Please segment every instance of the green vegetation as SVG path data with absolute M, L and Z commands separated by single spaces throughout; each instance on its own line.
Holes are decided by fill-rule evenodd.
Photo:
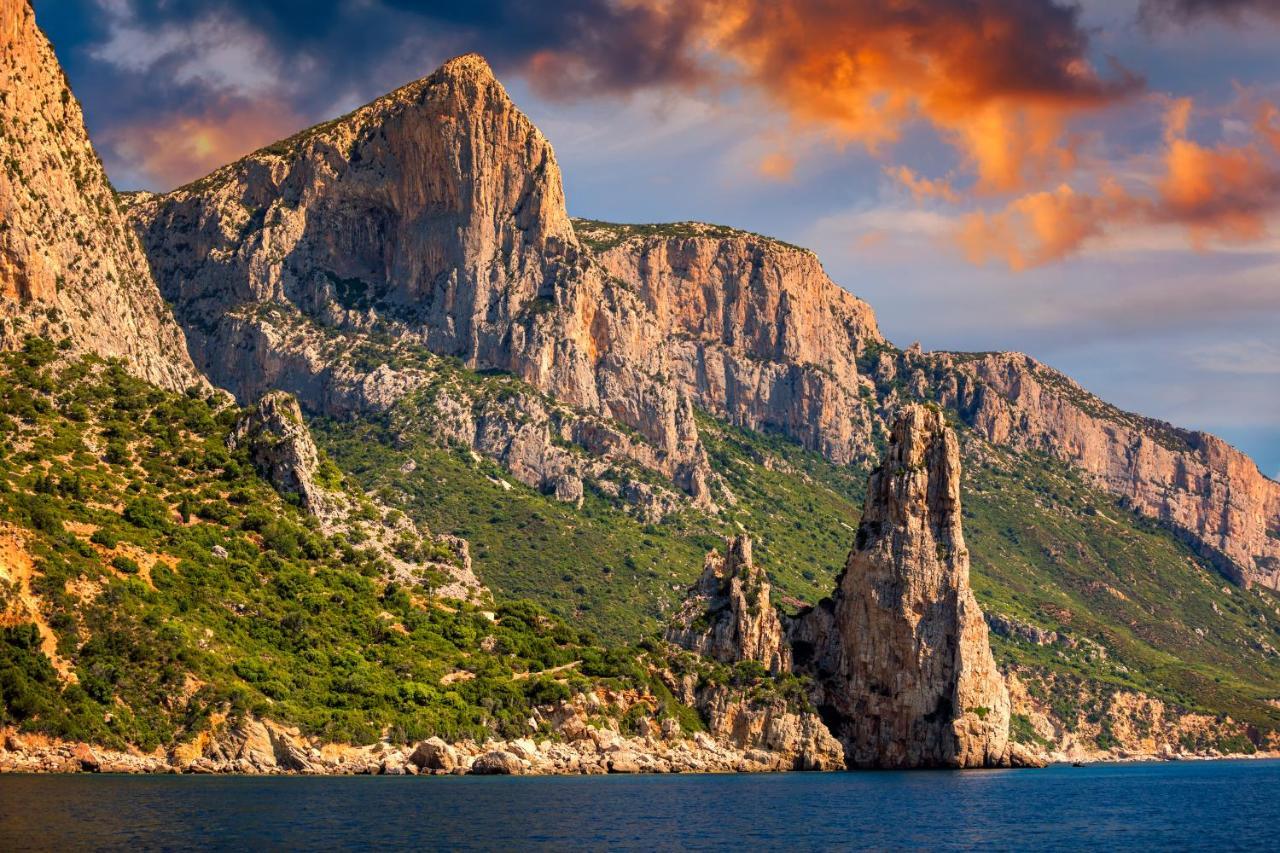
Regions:
M 698 417 L 711 464 L 727 488 L 718 515 L 685 509 L 658 524 L 645 524 L 625 502 L 589 481 L 581 507 L 544 495 L 467 449 L 442 445 L 428 427 L 433 389 L 465 387 L 474 400 L 518 403 L 534 392 L 509 375 L 469 371 L 450 360 L 402 352 L 401 357 L 437 376 L 423 394 L 383 418 L 311 424 L 327 455 L 320 470 L 329 488 L 353 481 L 432 529 L 468 538 L 477 571 L 501 601 L 492 616 L 462 602 L 442 603 L 385 581 L 384 567 L 340 537 L 331 536 L 254 472 L 244 451 L 228 452 L 225 438 L 241 411 L 198 393 L 168 394 L 129 377 L 118 364 L 91 359 L 67 362 L 48 342 L 32 340 L 23 352 L 0 355 L 0 537 L 33 561 L 29 585 L 57 654 L 45 656 L 41 631 L 28 620 L 0 632 L 0 722 L 111 744 L 166 745 L 203 727 L 214 713 L 257 713 L 336 741 L 521 733 L 532 707 L 602 683 L 642 690 L 688 731 L 701 724 L 653 675 L 653 663 L 695 673 L 699 684 L 725 684 L 753 698 L 805 702 L 802 682 L 681 657 L 658 661 L 652 637 L 701 569 L 704 555 L 727 535 L 746 530 L 784 608 L 828 595 L 853 538 L 866 472 L 833 465 L 789 440 Z M 965 511 L 975 590 L 987 610 L 1058 636 L 1044 644 L 993 635 L 995 653 L 1071 727 L 1081 718 L 1097 726 L 1100 746 L 1114 737 L 1099 712 L 1120 689 L 1142 691 L 1184 708 L 1233 717 L 1265 731 L 1280 726 L 1280 711 L 1266 701 L 1280 695 L 1280 610 L 1272 594 L 1233 587 L 1168 532 L 1133 515 L 1059 462 L 990 448 L 962 430 L 967 459 Z M 22 612 L 19 583 L 0 585 L 0 602 L 10 615 Z M 1029 721 L 1014 719 L 1015 738 L 1038 744 Z
M 749 238 L 753 240 L 811 254 L 811 250 L 764 235 L 726 226 L 691 221 L 668 223 L 636 224 L 624 224 L 577 218 L 572 220 L 577 235 L 582 242 L 594 251 L 601 252 L 615 247 L 633 238 L 682 238 L 705 237 L 716 239 L 732 239 Z
M 392 428 L 387 421 L 315 425 L 318 437 L 345 470 L 408 514 L 438 530 L 468 537 L 481 579 L 501 594 L 533 598 L 556 615 L 584 625 L 615 643 L 657 630 L 699 572 L 705 552 L 733 533 L 745 531 L 755 538 L 754 554 L 774 585 L 775 600 L 788 610 L 829 594 L 847 554 L 860 513 L 866 471 L 833 465 L 784 437 L 754 432 L 699 415 L 699 428 L 712 465 L 736 498 L 714 516 L 686 510 L 658 525 L 645 525 L 622 503 L 589 486 L 581 510 L 541 494 L 465 448 L 442 448 L 423 430 Z M 1226 714 L 1266 729 L 1280 727 L 1280 711 L 1264 701 L 1280 695 L 1280 613 L 1275 595 L 1233 586 L 1168 531 L 1136 515 L 1082 479 L 1075 470 L 1046 456 L 1018 455 L 988 446 L 958 424 L 966 449 L 965 520 L 975 591 L 985 609 L 1063 636 L 1062 644 L 1044 645 L 992 636 L 1001 663 L 1060 676 L 1057 690 L 1067 692 L 1072 682 L 1145 692 L 1187 709 Z M 492 379 L 455 368 L 471 384 Z M 417 465 L 412 475 L 400 473 L 409 458 Z M 520 383 L 502 376 L 508 394 Z
M 253 471 L 244 451 L 227 452 L 225 438 L 240 412 L 194 392 L 184 396 L 164 392 L 128 376 L 118 364 L 89 359 L 65 364 L 50 344 L 32 339 L 25 351 L 0 357 L 0 543 L 31 561 L 30 591 L 41 601 L 39 616 L 57 642 L 54 661 L 42 653 L 40 631 L 17 599 L 17 582 L 0 589 L 9 614 L 29 621 L 0 632 L 0 722 L 115 746 L 169 744 L 203 727 L 214 713 L 257 713 L 336 741 L 370 742 L 389 730 L 393 738 L 523 735 L 531 707 L 598 683 L 651 691 L 652 676 L 631 647 L 603 650 L 586 632 L 550 618 L 535 604 L 509 600 L 490 615 L 462 602 L 438 602 L 384 580 L 382 566 L 340 538 L 322 535 L 312 520 L 278 495 Z M 572 664 L 555 678 L 526 675 Z

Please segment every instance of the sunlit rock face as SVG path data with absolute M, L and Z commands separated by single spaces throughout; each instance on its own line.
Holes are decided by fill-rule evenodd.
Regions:
M 992 657 L 986 624 L 969 585 L 969 559 L 961 528 L 959 443 L 939 410 L 916 406 L 907 409 L 893 426 L 886 456 L 870 478 L 864 511 L 848 561 L 833 598 L 798 618 L 792 630 L 797 665 L 813 673 L 820 683 L 820 702 L 826 722 L 844 744 L 850 765 L 883 768 L 1008 766 L 1012 761 L 1009 740 L 1010 701 L 1008 691 Z
M 869 454 L 876 413 L 863 400 L 874 388 L 859 372 L 858 359 L 868 344 L 883 343 L 872 308 L 830 280 L 813 252 L 753 234 L 694 223 L 683 223 L 672 233 L 610 232 L 608 225 L 580 222 L 580 229 L 589 240 L 617 242 L 597 252 L 603 266 L 619 280 L 634 282 L 670 341 L 674 379 L 699 407 L 745 427 L 784 432 L 835 461 L 846 464 Z
M 964 361 L 942 356 L 963 380 L 941 391 L 941 400 L 959 410 L 981 436 L 992 442 L 1024 450 L 1049 452 L 1089 473 L 1101 487 L 1124 498 L 1133 510 L 1168 524 L 1235 581 L 1280 589 L 1280 484 L 1264 476 L 1250 458 L 1213 435 L 1179 429 L 1169 424 L 1121 411 L 1094 397 L 1069 378 L 1019 353 L 998 353 Z
M 664 379 L 671 371 L 661 329 L 637 294 L 608 277 L 580 245 L 565 211 L 560 173 L 550 144 L 510 100 L 482 58 L 464 55 L 432 74 L 333 122 L 268 147 L 168 195 L 137 197 L 130 211 L 164 288 L 191 337 L 197 361 L 214 379 L 247 401 L 274 387 L 292 391 L 312 410 L 335 413 L 387 408 L 420 385 L 403 371 L 360 369 L 352 350 L 371 337 L 413 342 L 437 354 L 457 357 L 472 368 L 508 371 L 568 406 L 616 420 L 639 433 L 650 447 L 638 461 L 662 471 L 697 500 L 705 496 L 705 463 L 689 399 Z
M 137 240 L 125 224 L 112 189 L 86 133 L 81 110 L 48 42 L 37 26 L 31 5 L 25 0 L 0 0 L 0 177 L 0 348 L 16 348 L 28 335 L 69 342 L 72 352 L 123 358 L 131 372 L 168 389 L 179 390 L 201 382 L 189 358 L 182 333 L 159 294 Z
M 888 348 L 868 306 L 829 280 L 813 253 L 769 238 L 712 225 L 619 226 L 568 218 L 559 169 L 551 145 L 511 101 L 482 58 L 464 55 L 432 74 L 345 116 L 268 147 L 168 195 L 131 197 L 131 214 L 163 292 L 173 304 L 199 367 L 246 403 L 277 387 L 296 394 L 308 410 L 334 414 L 387 410 L 426 381 L 401 365 L 367 363 L 359 354 L 369 340 L 409 342 L 479 369 L 509 371 L 555 401 L 534 406 L 533 421 L 555 421 L 557 404 L 591 416 L 565 429 L 591 455 L 629 460 L 662 474 L 704 508 L 713 506 L 715 486 L 698 434 L 695 408 L 751 429 L 782 433 L 837 462 L 858 464 L 873 457 L 900 406 L 926 398 L 953 408 L 986 440 L 1024 450 L 1045 450 L 1086 471 L 1140 513 L 1170 524 L 1237 581 L 1280 587 L 1280 486 L 1262 476 L 1248 458 L 1208 435 L 1181 432 L 1109 407 L 1060 375 L 1016 353 L 972 356 Z M 529 432 L 525 419 L 445 423 L 449 435 L 519 471 L 523 480 L 574 501 L 587 470 L 570 470 L 551 441 L 494 442 L 491 437 Z M 47 293 L 49 276 L 28 272 L 4 276 L 6 292 Z

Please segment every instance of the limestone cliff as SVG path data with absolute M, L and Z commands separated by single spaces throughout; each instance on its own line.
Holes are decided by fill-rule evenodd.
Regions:
M 819 680 L 824 717 L 845 745 L 850 764 L 865 767 L 1004 767 L 1011 763 L 1009 738 L 1010 698 L 990 651 L 986 624 L 969 585 L 969 562 L 961 527 L 959 447 L 940 410 L 910 406 L 894 424 L 885 458 L 869 480 L 867 499 L 853 548 L 832 600 L 799 618 L 793 630 L 798 665 L 811 670 Z
M 0 348 L 14 348 L 28 335 L 70 341 L 74 351 L 123 358 L 132 372 L 165 388 L 178 390 L 201 382 L 186 351 L 183 335 L 157 290 L 137 240 L 120 215 L 114 193 L 86 133 L 80 108 L 27 0 L 0 0 L 0 181 Z
M 1108 406 L 1063 375 L 1015 352 L 972 356 L 885 347 L 869 307 L 829 280 L 812 253 L 745 232 L 696 223 L 650 226 L 630 226 L 577 220 L 577 230 L 612 274 L 635 284 L 669 336 L 674 379 L 698 406 L 745 427 L 780 431 L 837 462 L 855 462 L 871 455 L 872 438 L 887 431 L 889 414 L 900 403 L 932 398 L 956 409 L 986 440 L 1020 450 L 1044 450 L 1088 472 L 1103 488 L 1128 500 L 1133 510 L 1171 525 L 1234 580 L 1280 588 L 1280 485 L 1262 475 L 1250 458 L 1213 436 L 1179 429 Z
M 645 228 L 577 220 L 578 231 L 613 277 L 635 284 L 669 341 L 673 379 L 698 406 L 741 426 L 784 432 L 839 463 L 848 463 L 869 454 L 875 417 L 860 398 L 873 387 L 860 373 L 857 360 L 869 343 L 883 343 L 872 308 L 832 282 L 812 252 L 754 234 L 697 222 Z
M 931 358 L 960 379 L 940 388 L 943 400 L 955 408 L 988 441 L 1022 450 L 1046 451 L 1084 470 L 1108 491 L 1125 498 L 1134 510 L 1172 526 L 1237 582 L 1280 589 L 1280 484 L 1262 475 L 1252 459 L 1212 435 L 1179 429 L 1166 423 L 1124 412 L 1099 400 L 1065 376 L 1019 353 L 1000 353 L 974 359 L 941 354 Z
M 1212 437 L 1175 431 L 1106 406 L 1057 374 L 1016 355 L 969 357 L 895 350 L 882 339 L 870 308 L 828 279 L 813 253 L 756 235 L 704 224 L 622 226 L 567 218 L 558 164 L 549 143 L 515 106 L 480 57 L 467 56 L 350 114 L 270 146 L 169 195 L 133 197 L 131 212 L 161 286 L 186 330 L 198 365 L 245 402 L 277 387 L 295 393 L 310 410 L 338 415 L 387 410 L 435 380 L 416 366 L 422 351 L 459 359 L 474 369 L 509 372 L 538 392 L 523 396 L 529 416 L 459 392 L 432 414 L 440 434 L 502 462 L 523 481 L 571 502 L 617 460 L 656 471 L 708 509 L 719 495 L 695 425 L 695 407 L 749 428 L 781 432 L 838 462 L 860 464 L 888 433 L 891 414 L 903 404 L 934 399 L 956 410 L 989 441 L 1022 449 L 1046 450 L 1086 470 L 1138 512 L 1173 525 L 1236 580 L 1280 586 L 1280 486 L 1262 476 L 1249 459 Z M 672 503 L 635 477 L 618 492 L 647 496 L 644 515 L 659 518 Z M 566 451 L 566 441 L 597 461 Z
M 702 575 L 690 590 L 680 611 L 666 633 L 669 641 L 705 656 L 728 663 L 749 660 L 758 661 L 775 674 L 791 671 L 791 650 L 784 640 L 781 622 L 770 598 L 770 586 L 764 570 L 753 564 L 750 537 L 740 536 L 728 540 L 724 557 L 714 550 L 708 554 Z
M 373 338 L 410 342 L 478 369 L 508 371 L 568 407 L 621 422 L 654 448 L 642 462 L 656 467 L 696 498 L 705 497 L 705 463 L 689 399 L 661 379 L 670 372 L 661 330 L 638 295 L 606 275 L 579 243 L 565 211 L 560 173 L 550 144 L 510 100 L 481 57 L 455 58 L 436 72 L 344 117 L 268 147 L 166 196 L 134 198 L 132 214 L 166 295 L 174 304 L 201 368 L 244 400 L 276 387 L 289 390 L 319 412 L 356 408 L 372 395 L 389 404 L 423 384 L 409 372 L 388 370 L 377 389 L 366 387 L 377 371 L 353 369 L 353 349 Z

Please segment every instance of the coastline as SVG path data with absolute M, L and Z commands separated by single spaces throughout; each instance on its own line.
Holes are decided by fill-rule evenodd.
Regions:
M 414 776 L 476 775 L 571 776 L 622 774 L 744 774 L 798 772 L 831 772 L 848 769 L 842 766 L 803 767 L 785 752 L 740 748 L 700 732 L 690 738 L 626 737 L 605 728 L 577 741 L 527 739 L 447 742 L 435 737 L 412 745 L 395 745 L 384 742 L 366 746 L 331 744 L 304 748 L 288 741 L 288 731 L 253 720 L 237 757 L 221 761 L 203 754 L 193 756 L 188 743 L 167 752 L 123 751 L 0 729 L 0 774 L 60 775 L 65 774 L 293 776 L 403 775 Z M 1085 755 L 1056 752 L 1043 756 L 1046 766 L 1280 759 L 1280 751 L 1226 754 L 1212 750 L 1198 753 L 1100 753 Z M 281 751 L 262 752 L 273 741 Z M 267 738 L 255 742 L 264 731 Z

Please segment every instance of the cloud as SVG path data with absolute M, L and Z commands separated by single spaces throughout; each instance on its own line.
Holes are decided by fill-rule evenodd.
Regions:
M 255 102 L 227 98 L 206 103 L 199 114 L 160 114 L 148 120 L 114 127 L 104 133 L 105 150 L 118 161 L 130 164 L 140 177 L 146 177 L 165 186 L 174 186 L 211 171 L 273 141 L 289 135 L 302 123 L 286 104 L 261 101 Z
M 963 216 L 953 238 L 971 261 L 980 265 L 1000 260 L 1016 271 L 1057 261 L 1079 252 L 1088 241 L 1106 237 L 1115 228 L 1153 225 L 1182 227 L 1195 248 L 1203 250 L 1215 245 L 1258 241 L 1267 236 L 1269 219 L 1280 210 L 1280 150 L 1271 134 L 1277 109 L 1269 102 L 1251 107 L 1257 116 L 1253 134 L 1238 144 L 1202 144 L 1189 137 L 1193 103 L 1187 98 L 1171 102 L 1165 117 L 1164 148 L 1147 190 L 1125 187 L 1112 177 L 1102 177 L 1098 191 L 1081 194 L 1065 183 L 1055 190 L 1026 194 L 994 212 L 979 210 Z
M 1217 373 L 1244 375 L 1280 375 L 1280 345 L 1273 341 L 1254 339 L 1245 341 L 1222 342 L 1197 348 L 1190 353 L 1192 364 L 1202 370 Z
M 764 156 L 757 165 L 757 170 L 760 175 L 771 180 L 780 181 L 787 181 L 793 178 L 796 165 L 795 159 L 785 152 L 775 151 Z
M 1063 132 L 1070 115 L 1118 102 L 1142 88 L 1138 77 L 1117 67 L 1108 77 L 1099 73 L 1088 60 L 1089 41 L 1076 8 L 1048 0 L 902 0 L 898 2 L 806 0 L 782 4 L 764 0 L 704 0 L 711 11 L 705 42 L 736 65 L 742 79 L 801 122 L 820 125 L 837 141 L 858 143 L 877 150 L 897 140 L 912 122 L 926 121 L 957 147 L 976 174 L 979 189 L 994 192 L 1012 191 L 1073 165 L 1076 142 Z
M 1055 190 L 1032 193 L 1015 200 L 1002 210 L 992 213 L 977 211 L 963 217 L 954 237 L 972 264 L 984 265 L 993 260 L 1004 261 L 1010 269 L 1017 271 L 1059 260 L 1079 250 L 1087 239 L 1101 235 L 1108 215 L 1103 200 L 1093 196 L 1076 193 L 1065 183 Z
M 60 14 L 96 21 L 105 30 L 84 54 L 116 78 L 101 85 L 131 116 L 102 115 L 103 124 L 140 124 L 186 105 L 232 95 L 284 102 L 306 121 L 317 121 L 423 74 L 453 53 L 479 49 L 501 74 L 522 74 L 543 97 L 620 96 L 648 89 L 722 92 L 740 86 L 761 94 L 796 122 L 818 126 L 840 143 L 857 143 L 878 150 L 916 122 L 927 122 L 959 149 L 984 191 L 1013 191 L 1074 164 L 1077 142 L 1064 129 L 1071 114 L 1122 100 L 1141 86 L 1136 77 L 1123 71 L 1100 75 L 1089 62 L 1089 37 L 1075 7 L 1058 0 L 800 0 L 782 5 L 768 0 L 567 0 L 546 5 L 511 0 L 274 0 L 66 0 Z
M 1239 24 L 1249 15 L 1267 16 L 1280 19 L 1280 0 L 1143 0 L 1140 10 L 1140 20 L 1149 25 L 1168 23 L 1189 24 L 1197 19 L 1209 17 L 1217 17 Z
M 918 201 L 930 198 L 938 198 L 949 202 L 956 203 L 960 202 L 960 197 L 953 187 L 950 178 L 929 179 L 919 175 L 907 166 L 886 166 L 884 170 L 886 175 L 909 190 Z

